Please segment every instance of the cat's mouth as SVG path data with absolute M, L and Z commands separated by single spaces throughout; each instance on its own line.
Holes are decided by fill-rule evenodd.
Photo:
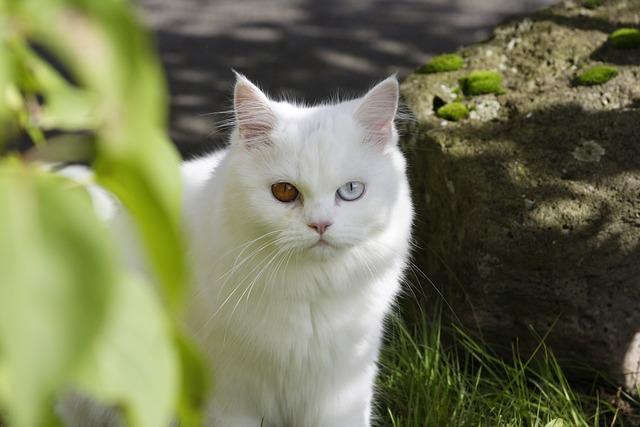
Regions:
M 321 237 L 312 245 L 308 248 L 310 249 L 318 247 L 334 247 L 334 245 L 329 242 Z

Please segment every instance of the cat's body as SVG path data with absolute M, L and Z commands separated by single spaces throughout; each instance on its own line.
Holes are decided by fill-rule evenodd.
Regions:
M 228 150 L 184 165 L 186 228 L 190 231 L 191 253 L 197 286 L 189 323 L 213 363 L 216 381 L 212 408 L 213 420 L 220 426 L 326 427 L 337 426 L 352 427 L 369 426 L 377 358 L 383 330 L 383 321 L 398 291 L 408 254 L 412 211 L 404 160 L 396 145 L 396 132 L 389 127 L 388 141 L 369 140 L 353 119 L 360 102 L 305 108 L 260 99 L 277 116 L 267 138 L 256 147 L 243 143 L 242 131 L 235 130 Z M 298 207 L 277 201 L 268 190 L 277 181 L 293 182 L 305 199 Z M 343 201 L 336 198 L 336 188 L 353 180 L 366 182 L 367 190 L 360 200 Z M 369 100 L 385 120 L 393 121 L 397 93 L 377 95 L 393 99 Z M 332 245 L 311 247 L 317 239 L 317 232 L 306 225 L 318 216 L 333 223 L 325 233 Z M 396 84 L 394 79 L 386 82 L 392 92 Z M 258 90 L 241 79 L 250 91 Z
M 273 102 L 243 77 L 239 77 L 235 92 L 236 125 L 229 148 L 183 165 L 184 193 L 184 221 L 194 282 L 187 322 L 213 368 L 215 381 L 206 425 L 225 427 L 360 427 L 370 426 L 376 364 L 383 332 L 383 322 L 396 296 L 409 253 L 412 209 L 403 156 L 399 150 L 393 121 L 397 105 L 398 90 L 395 78 L 386 79 L 360 100 L 308 108 Z

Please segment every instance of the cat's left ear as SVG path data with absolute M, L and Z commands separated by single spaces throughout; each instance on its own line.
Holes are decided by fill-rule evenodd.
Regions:
M 394 127 L 394 119 L 398 108 L 399 86 L 397 79 L 394 75 L 384 80 L 371 89 L 361 100 L 359 105 L 354 115 L 357 122 L 365 129 L 368 141 L 381 145 L 389 143 L 393 139 Z

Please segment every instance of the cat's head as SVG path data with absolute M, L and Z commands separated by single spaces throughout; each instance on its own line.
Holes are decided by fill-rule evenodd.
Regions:
M 398 136 L 394 124 L 398 101 L 398 83 L 395 77 L 388 78 L 377 85 L 361 98 L 341 103 L 306 107 L 271 100 L 245 77 L 239 75 L 235 88 L 234 99 L 236 126 L 232 138 L 229 191 L 234 213 L 247 229 L 251 229 L 250 238 L 264 237 L 284 253 L 290 251 L 316 258 L 324 259 L 364 244 L 389 229 L 393 210 L 405 179 L 403 158 L 397 147 Z

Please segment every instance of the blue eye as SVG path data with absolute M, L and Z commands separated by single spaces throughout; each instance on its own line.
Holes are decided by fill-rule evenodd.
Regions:
M 345 201 L 354 201 L 360 198 L 364 193 L 365 187 L 364 183 L 356 181 L 346 183 L 337 190 L 337 196 L 341 199 Z

